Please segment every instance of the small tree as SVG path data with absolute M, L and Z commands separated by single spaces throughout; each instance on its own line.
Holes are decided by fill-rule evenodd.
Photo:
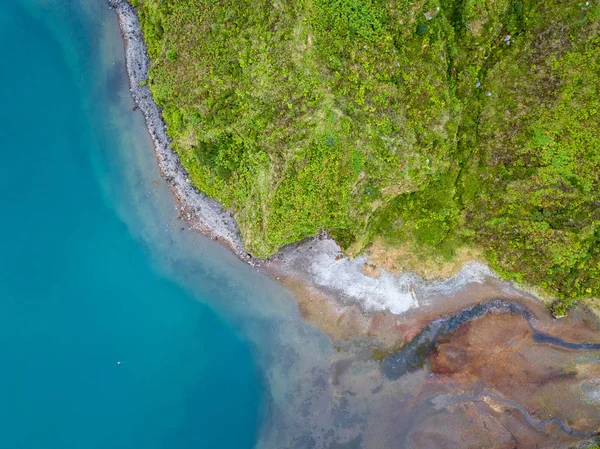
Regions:
M 423 36 L 428 33 L 429 29 L 428 25 L 423 23 L 421 24 L 419 24 L 416 29 L 416 34 L 419 36 Z

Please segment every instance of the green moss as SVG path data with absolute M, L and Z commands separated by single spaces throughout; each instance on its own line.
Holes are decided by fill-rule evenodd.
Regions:
M 248 250 L 264 258 L 286 244 L 326 229 L 343 245 L 358 252 L 379 236 L 391 245 L 411 244 L 424 255 L 451 257 L 460 245 L 483 246 L 492 266 L 506 277 L 538 285 L 560 296 L 566 306 L 577 298 L 600 294 L 600 260 L 600 136 L 598 124 L 600 7 L 552 0 L 544 2 L 504 0 L 282 0 L 275 3 L 268 0 L 227 2 L 136 0 L 152 63 L 148 83 L 168 125 L 168 132 L 194 184 L 233 210 Z

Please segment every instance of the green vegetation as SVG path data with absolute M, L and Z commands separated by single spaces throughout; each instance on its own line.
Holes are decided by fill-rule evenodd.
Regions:
M 451 258 L 457 248 L 470 244 L 483 248 L 492 267 L 506 277 L 538 285 L 561 298 L 563 308 L 576 299 L 600 294 L 600 96 L 600 5 L 597 0 L 586 2 L 516 0 L 178 0 L 130 0 L 137 6 L 153 63 L 147 81 L 168 125 L 168 132 L 194 184 L 234 211 L 247 249 L 260 258 L 268 256 L 284 245 L 326 229 L 351 254 L 358 254 L 379 236 L 389 245 L 409 244 L 423 254 Z
M 166 59 L 172 62 L 177 60 L 178 56 L 176 51 L 171 49 L 165 52 L 165 55 Z

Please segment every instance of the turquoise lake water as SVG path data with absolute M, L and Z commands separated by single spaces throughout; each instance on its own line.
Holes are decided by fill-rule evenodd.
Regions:
M 0 376 L 0 449 L 158 448 L 250 448 L 256 444 L 274 393 L 266 391 L 264 370 L 273 356 L 256 350 L 277 330 L 277 314 L 298 317 L 293 303 L 283 290 L 230 255 L 226 250 L 194 233 L 178 220 L 170 194 L 159 176 L 140 112 L 132 113 L 115 15 L 103 1 L 7 0 L 0 2 L 0 39 L 2 50 L 0 129 L 1 142 L 0 193 L 4 211 L 0 223 L 0 353 L 3 361 Z M 264 303 L 252 310 L 250 304 L 260 299 L 281 305 L 275 313 Z
M 435 419 L 447 412 L 428 399 L 429 372 L 421 369 L 391 381 L 382 373 L 368 338 L 335 343 L 301 318 L 295 298 L 279 284 L 234 257 L 227 249 L 191 230 L 181 221 L 169 188 L 161 178 L 141 111 L 134 111 L 124 65 L 124 50 L 115 14 L 104 0 L 1 0 L 0 5 L 0 44 L 2 52 L 0 76 L 0 137 L 2 156 L 0 171 L 0 339 L 0 449 L 335 449 L 441 447 L 414 444 L 411 434 L 423 423 L 441 435 L 447 434 Z
M 0 139 L 2 155 L 0 170 L 0 332 L 0 449 L 335 449 L 440 447 L 437 435 L 447 435 L 445 426 L 461 439 L 476 427 L 454 428 L 454 422 L 439 417 L 454 416 L 427 395 L 440 393 L 427 370 L 417 370 L 390 381 L 372 355 L 373 342 L 367 338 L 334 343 L 302 318 L 292 294 L 264 274 L 240 261 L 222 246 L 192 231 L 181 221 L 171 193 L 160 175 L 142 114 L 134 110 L 124 66 L 124 50 L 115 14 L 104 0 L 0 0 L 0 44 L 2 52 L 0 76 Z M 430 434 L 432 445 L 421 442 Z

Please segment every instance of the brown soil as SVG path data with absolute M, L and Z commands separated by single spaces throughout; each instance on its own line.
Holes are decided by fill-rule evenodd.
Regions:
M 379 269 L 384 269 L 390 273 L 397 273 L 405 271 L 410 271 L 416 273 L 425 279 L 433 279 L 448 278 L 454 276 L 459 272 L 466 262 L 473 261 L 485 262 L 482 252 L 479 248 L 464 247 L 457 249 L 455 256 L 451 260 L 447 260 L 440 257 L 420 257 L 409 244 L 400 247 L 387 245 L 382 239 L 378 239 L 370 245 L 366 251 L 369 261 L 367 270 L 364 270 L 365 274 L 375 273 L 379 273 Z

